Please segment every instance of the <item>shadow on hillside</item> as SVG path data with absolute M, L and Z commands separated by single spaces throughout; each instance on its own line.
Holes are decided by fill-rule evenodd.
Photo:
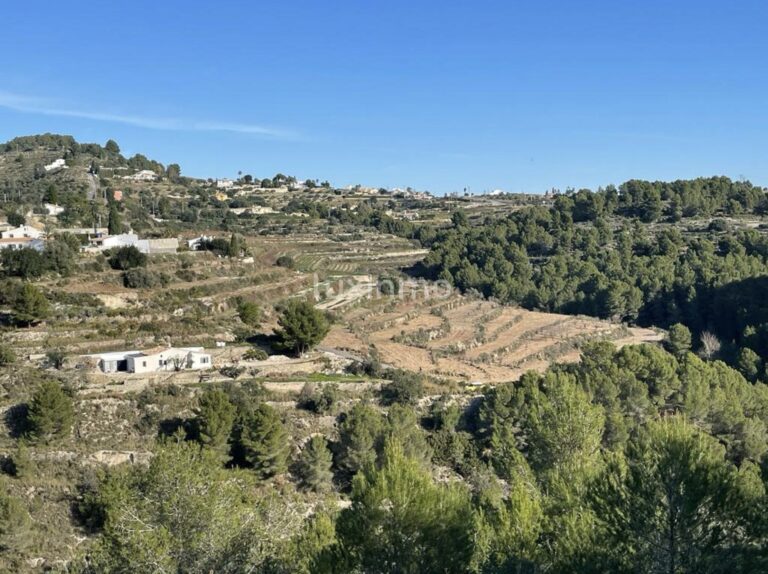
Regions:
M 28 413 L 28 404 L 22 403 L 13 406 L 8 409 L 5 414 L 4 419 L 5 424 L 9 431 L 9 435 L 13 438 L 21 438 L 28 432 L 29 428 Z
M 273 334 L 269 335 L 261 333 L 256 333 L 244 341 L 258 349 L 260 349 L 271 355 L 280 352 L 280 338 Z
M 166 419 L 160 420 L 158 424 L 158 435 L 166 437 L 172 437 L 176 435 L 183 436 L 184 440 L 190 440 L 194 438 L 195 434 L 194 420 L 180 417 L 174 417 Z
M 757 326 L 768 323 L 768 276 L 760 276 L 730 283 L 713 290 L 707 303 L 711 310 L 710 321 L 714 329 L 721 337 L 729 339 L 739 339 L 747 326 Z
M 421 261 L 418 261 L 411 266 L 401 267 L 400 270 L 408 277 L 414 279 L 420 279 L 435 280 L 436 278 L 435 273 L 430 269 Z
M 741 347 L 748 346 L 764 357 L 768 354 L 768 276 L 759 276 L 731 282 L 721 286 L 708 289 L 699 287 L 691 299 L 689 292 L 660 293 L 658 297 L 647 302 L 641 310 L 638 324 L 650 326 L 654 325 L 666 328 L 675 323 L 683 323 L 692 331 L 695 343 L 703 331 L 708 331 L 717 336 L 723 346 L 721 357 L 729 361 L 735 360 L 735 354 Z

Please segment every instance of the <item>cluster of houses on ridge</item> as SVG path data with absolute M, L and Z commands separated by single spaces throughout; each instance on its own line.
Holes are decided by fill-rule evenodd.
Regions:
M 136 233 L 127 233 L 116 235 L 109 235 L 106 229 L 61 229 L 57 232 L 67 232 L 82 235 L 87 235 L 88 244 L 83 247 L 83 251 L 88 252 L 102 251 L 116 247 L 133 246 L 144 254 L 175 253 L 178 249 L 180 241 L 176 238 L 140 239 Z M 18 249 L 29 248 L 41 251 L 45 248 L 46 233 L 29 225 L 21 225 L 21 226 L 0 231 L 0 249 Z

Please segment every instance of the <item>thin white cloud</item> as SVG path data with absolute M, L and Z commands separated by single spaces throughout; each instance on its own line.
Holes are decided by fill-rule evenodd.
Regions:
M 18 112 L 53 116 L 79 118 L 96 121 L 117 123 L 149 129 L 174 131 L 227 132 L 258 135 L 272 138 L 287 139 L 298 139 L 299 135 L 293 131 L 251 124 L 234 123 L 213 121 L 201 121 L 176 118 L 151 117 L 134 115 L 97 112 L 61 107 L 50 101 L 40 98 L 16 94 L 0 90 L 0 107 Z

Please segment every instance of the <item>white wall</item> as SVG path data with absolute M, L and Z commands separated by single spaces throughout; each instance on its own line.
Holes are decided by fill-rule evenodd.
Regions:
M 8 230 L 0 233 L 0 237 L 5 238 L 39 238 L 42 236 L 42 232 L 34 228 L 27 225 L 23 225 L 17 228 Z
M 212 368 L 212 361 L 211 356 L 198 350 L 184 349 L 169 349 L 163 352 L 145 356 L 139 356 L 128 358 L 128 368 L 129 372 L 144 373 L 163 371 L 176 371 L 176 362 L 180 362 L 180 370 L 202 370 Z

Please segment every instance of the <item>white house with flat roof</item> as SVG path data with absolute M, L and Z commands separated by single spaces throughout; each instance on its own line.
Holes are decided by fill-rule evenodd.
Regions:
M 136 373 L 149 373 L 167 371 L 202 370 L 213 368 L 211 354 L 206 353 L 202 347 L 177 348 L 171 347 L 157 347 L 157 348 L 141 351 L 132 350 L 88 355 L 87 357 L 95 360 L 98 368 L 105 373 L 123 372 Z

